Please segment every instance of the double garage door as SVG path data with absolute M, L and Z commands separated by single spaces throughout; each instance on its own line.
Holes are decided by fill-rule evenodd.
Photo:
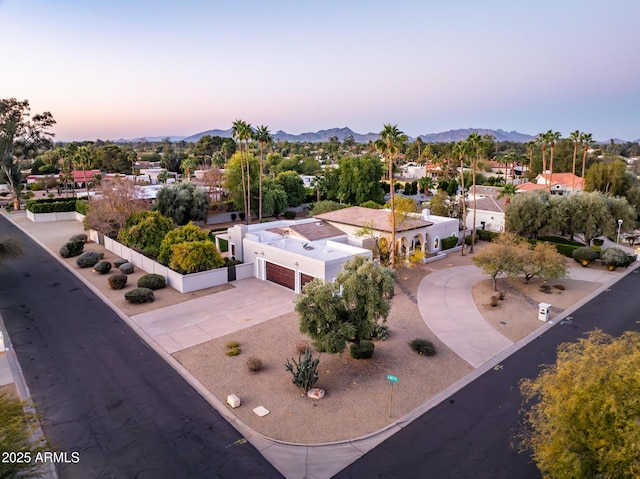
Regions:
M 270 281 L 288 288 L 294 290 L 296 289 L 296 271 L 293 269 L 287 268 L 271 262 L 266 262 L 266 279 Z M 313 279 L 312 276 L 300 273 L 300 288 Z

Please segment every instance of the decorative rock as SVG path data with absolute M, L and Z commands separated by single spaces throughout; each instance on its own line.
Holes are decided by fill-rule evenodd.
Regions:
M 325 390 L 324 389 L 316 388 L 311 388 L 307 393 L 307 397 L 318 400 L 323 398 L 325 394 Z
M 128 262 L 125 262 L 118 267 L 121 273 L 126 274 L 132 274 L 134 271 L 134 265 Z
M 239 407 L 241 403 L 239 398 L 236 394 L 232 394 L 227 397 L 227 404 L 233 408 L 235 408 Z

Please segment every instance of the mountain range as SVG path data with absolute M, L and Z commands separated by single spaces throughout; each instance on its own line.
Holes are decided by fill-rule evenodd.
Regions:
M 509 141 L 523 143 L 533 140 L 536 136 L 513 131 L 506 131 L 499 129 L 466 128 L 445 131 L 443 132 L 418 135 L 424 143 L 454 142 L 466 139 L 472 132 L 476 132 L 480 135 L 491 135 L 498 141 Z M 303 142 L 329 142 L 333 136 L 340 141 L 352 136 L 357 143 L 366 143 L 379 139 L 379 134 L 370 132 L 365 134 L 357 133 L 347 127 L 343 127 L 296 134 L 290 134 L 284 131 L 280 130 L 272 134 L 274 141 Z M 182 141 L 191 142 L 196 142 L 202 137 L 206 135 L 232 138 L 232 128 L 226 130 L 216 129 L 208 130 L 185 137 L 181 136 L 168 136 L 172 142 Z M 163 137 L 141 137 L 129 140 L 118 140 L 119 142 L 162 141 Z M 614 143 L 624 143 L 624 140 L 614 139 Z M 409 141 L 415 141 L 414 137 L 409 137 Z M 640 143 L 638 138 L 635 143 Z

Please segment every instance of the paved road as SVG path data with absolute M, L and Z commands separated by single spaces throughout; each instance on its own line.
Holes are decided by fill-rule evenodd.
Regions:
M 405 477 L 456 478 L 514 478 L 523 479 L 540 477 L 539 473 L 526 454 L 520 454 L 511 446 L 515 432 L 519 430 L 521 399 L 518 388 L 520 377 L 536 377 L 539 371 L 539 365 L 553 363 L 556 357 L 556 346 L 563 342 L 574 341 L 585 333 L 597 327 L 612 335 L 618 335 L 627 330 L 640 330 L 637 311 L 640 303 L 637 293 L 640 289 L 640 274 L 637 270 L 628 275 L 606 292 L 576 310 L 570 323 L 559 324 L 508 358 L 495 369 L 491 370 L 412 423 L 335 476 L 337 478 L 394 478 Z
M 0 216 L 0 235 L 9 233 L 21 238 L 27 255 L 22 259 L 5 263 L 0 269 L 0 310 L 32 395 L 44 420 L 44 430 L 52 445 L 62 452 L 80 452 L 80 461 L 76 464 L 59 464 L 58 469 L 61 478 L 253 478 L 283 477 L 249 443 L 234 445 L 241 437 L 209 404 L 152 350 L 112 311 L 63 266 L 17 228 Z

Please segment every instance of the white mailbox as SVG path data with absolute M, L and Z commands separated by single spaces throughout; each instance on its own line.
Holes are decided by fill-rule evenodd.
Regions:
M 538 319 L 546 323 L 549 319 L 549 314 L 551 306 L 551 304 L 545 303 L 539 303 L 539 310 Z

